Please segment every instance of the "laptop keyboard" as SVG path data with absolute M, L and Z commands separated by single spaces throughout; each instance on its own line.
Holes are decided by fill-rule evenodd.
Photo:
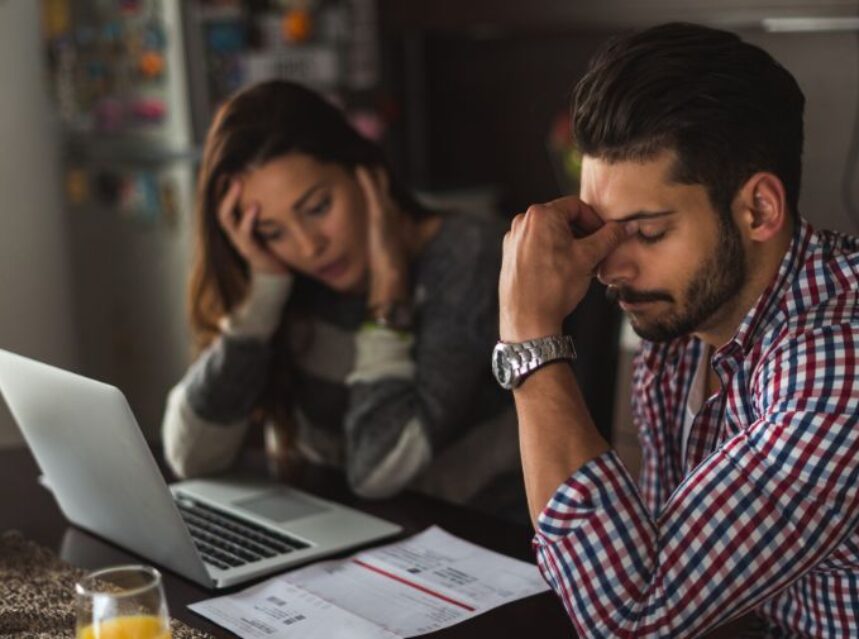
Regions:
M 206 562 L 222 570 L 233 568 L 309 547 L 309 544 L 282 533 L 273 531 L 248 521 L 244 520 L 202 503 L 185 495 L 179 494 L 174 496 L 176 504 L 188 528 L 195 545 Z

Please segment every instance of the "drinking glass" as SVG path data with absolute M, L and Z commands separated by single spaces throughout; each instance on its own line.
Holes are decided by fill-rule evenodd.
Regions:
M 102 569 L 88 574 L 75 584 L 76 598 L 76 639 L 170 639 L 169 616 L 160 573 L 154 568 L 142 565 L 126 565 Z

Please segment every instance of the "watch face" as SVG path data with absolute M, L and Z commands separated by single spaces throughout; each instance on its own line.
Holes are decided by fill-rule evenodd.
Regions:
M 495 377 L 501 387 L 507 389 L 511 388 L 512 371 L 502 344 L 497 344 L 493 352 L 492 359 L 492 370 Z

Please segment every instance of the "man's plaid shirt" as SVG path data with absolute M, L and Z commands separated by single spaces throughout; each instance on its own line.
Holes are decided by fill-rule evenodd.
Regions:
M 692 637 L 751 610 L 766 619 L 774 636 L 859 637 L 859 319 L 859 239 L 830 232 L 816 232 L 802 220 L 773 282 L 747 314 L 733 339 L 714 353 L 712 363 L 723 389 L 706 401 L 691 427 L 685 459 L 680 457 L 687 399 L 704 345 L 691 335 L 662 344 L 644 343 L 636 358 L 633 379 L 633 412 L 644 452 L 642 477 L 638 487 L 612 451 L 585 464 L 559 488 L 540 516 L 535 543 L 540 570 L 561 598 L 581 637 Z

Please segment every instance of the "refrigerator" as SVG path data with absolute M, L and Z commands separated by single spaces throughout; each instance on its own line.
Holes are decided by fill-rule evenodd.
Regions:
M 384 135 L 383 115 L 378 105 L 379 74 L 375 0 L 209 0 L 42 0 L 43 46 L 55 107 L 56 127 L 62 140 L 62 174 L 68 230 L 74 329 L 80 351 L 80 373 L 118 386 L 125 394 L 147 438 L 157 439 L 166 395 L 192 362 L 186 311 L 186 288 L 192 252 L 194 188 L 204 133 L 215 109 L 231 93 L 250 83 L 274 77 L 290 78 L 309 85 L 342 104 L 358 127 L 376 138 Z

